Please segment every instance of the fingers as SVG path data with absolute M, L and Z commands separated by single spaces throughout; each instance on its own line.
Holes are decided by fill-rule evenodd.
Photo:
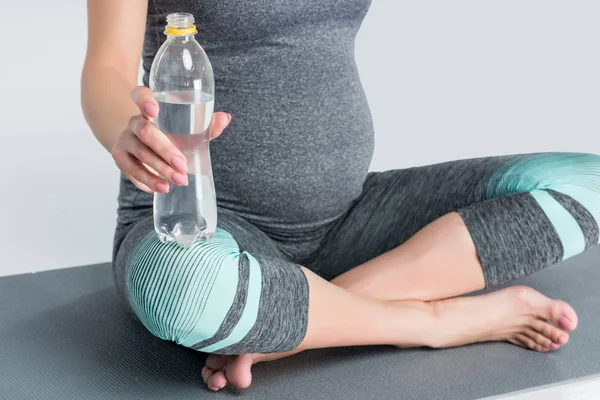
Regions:
M 134 179 L 130 178 L 129 178 L 136 187 L 147 193 L 152 194 L 154 193 L 154 191 L 142 183 Z
M 187 175 L 179 172 L 174 169 L 160 157 L 149 147 L 133 136 L 131 142 L 128 147 L 131 154 L 144 164 L 163 177 L 171 181 L 177 185 L 184 186 L 188 186 L 188 179 Z
M 169 184 L 158 176 L 150 172 L 142 163 L 142 162 L 135 158 L 120 147 L 116 147 L 113 151 L 113 157 L 119 169 L 140 189 L 148 192 L 148 190 L 166 194 L 169 190 Z
M 133 132 L 140 141 L 151 149 L 161 158 L 178 172 L 185 175 L 187 172 L 187 162 L 185 157 L 181 152 L 168 138 L 165 134 L 158 130 L 158 128 L 151 122 L 142 118 L 138 118 L 134 117 L 130 123 L 130 126 Z
M 134 89 L 131 94 L 132 99 L 140 110 L 141 115 L 131 118 L 128 131 L 123 137 L 121 143 L 113 149 L 113 157 L 118 166 L 123 172 L 137 187 L 146 192 L 153 192 L 166 193 L 170 189 L 166 179 L 177 185 L 188 185 L 187 168 L 187 160 L 181 151 L 150 120 L 158 116 L 159 107 L 150 89 L 146 87 L 141 86 Z M 216 112 L 211 125 L 210 139 L 218 138 L 231 121 L 231 115 L 223 112 Z
M 223 112 L 217 112 L 213 115 L 213 119 L 210 134 L 210 139 L 212 140 L 216 138 L 221 135 L 224 130 L 229 124 L 231 120 L 231 115 Z
M 154 98 L 152 92 L 148 87 L 138 86 L 132 91 L 131 96 L 132 99 L 138 107 L 141 113 L 144 117 L 152 119 L 158 116 L 159 109 L 158 104 Z
M 132 92 L 131 97 L 138 107 L 142 115 L 147 119 L 152 119 L 157 117 L 159 112 L 159 107 L 150 89 L 143 86 L 137 86 Z M 229 124 L 231 120 L 231 115 L 223 112 L 216 112 L 213 117 L 211 128 L 210 137 L 211 140 L 217 138 Z
M 152 119 L 157 117 L 159 112 L 159 107 L 150 89 L 143 86 L 137 86 L 132 92 L 131 97 L 132 99 L 138 107 L 142 115 L 147 119 Z M 231 115 L 223 112 L 216 112 L 213 117 L 210 136 L 210 140 L 217 138 L 229 124 L 231 120 Z

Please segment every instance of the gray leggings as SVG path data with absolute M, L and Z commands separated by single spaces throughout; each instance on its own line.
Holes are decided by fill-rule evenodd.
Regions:
M 309 233 L 274 238 L 247 221 L 226 210 L 220 210 L 218 231 L 210 242 L 196 243 L 191 249 L 181 249 L 175 244 L 161 244 L 153 231 L 151 209 L 136 223 L 118 227 L 114 264 L 117 286 L 127 305 L 152 334 L 200 351 L 220 354 L 263 353 L 288 351 L 300 345 L 306 332 L 309 287 L 299 265 L 303 265 L 325 278 L 330 279 L 400 245 L 428 223 L 452 211 L 457 211 L 463 219 L 475 243 L 488 287 L 493 287 L 535 272 L 581 252 L 599 243 L 598 222 L 600 218 L 600 157 L 587 154 L 549 153 L 464 160 L 422 167 L 373 173 L 368 176 L 361 194 L 344 214 Z

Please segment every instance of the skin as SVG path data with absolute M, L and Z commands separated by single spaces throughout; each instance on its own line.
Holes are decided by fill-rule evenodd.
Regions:
M 402 245 L 327 282 L 307 269 L 303 269 L 309 283 L 309 318 L 306 336 L 298 348 L 288 353 L 234 355 L 230 356 L 210 354 L 201 375 L 210 390 L 217 391 L 229 384 L 242 388 L 248 387 L 252 381 L 251 368 L 254 363 L 269 361 L 289 356 L 305 350 L 326 347 L 386 344 L 401 347 L 425 346 L 435 348 L 453 347 L 471 343 L 491 341 L 505 341 L 524 348 L 540 352 L 556 350 L 568 342 L 570 332 L 577 327 L 578 320 L 575 311 L 565 302 L 548 298 L 530 288 L 522 286 L 510 287 L 485 295 L 456 298 L 455 296 L 482 289 L 485 285 L 482 269 L 474 244 L 460 216 L 455 211 L 430 223 Z
M 144 36 L 147 10 L 147 0 L 133 0 L 125 2 L 117 0 L 88 0 L 88 43 L 81 81 L 81 99 L 84 116 L 96 138 L 111 154 L 120 170 L 140 189 L 149 193 L 167 193 L 169 184 L 163 177 L 177 185 L 187 185 L 187 159 L 152 122 L 160 110 L 150 90 L 144 87 L 136 87 Z M 218 137 L 230 122 L 231 115 L 221 112 L 214 114 L 210 135 L 211 139 Z
M 485 288 L 483 272 L 474 244 L 460 216 L 456 213 L 450 213 L 427 225 L 404 244 L 329 281 L 324 280 L 306 268 L 302 268 L 309 285 L 309 313 L 307 332 L 301 345 L 290 353 L 230 355 L 209 355 L 201 375 L 209 389 L 217 391 L 229 383 L 243 389 L 251 384 L 251 366 L 255 363 L 286 357 L 307 349 L 342 346 L 389 345 L 400 347 L 425 346 L 436 348 L 458 346 L 474 342 L 505 341 L 529 349 L 542 352 L 555 350 L 569 341 L 569 332 L 575 329 L 578 322 L 576 313 L 569 305 L 559 300 L 552 300 L 528 287 L 510 287 L 490 294 L 460 298 L 455 297 Z M 82 107 L 86 120 L 97 139 L 111 154 L 120 170 L 141 190 L 151 193 L 168 191 L 167 179 L 177 185 L 187 185 L 185 157 L 152 122 L 160 110 L 149 89 L 136 86 L 146 20 L 147 0 L 88 0 L 88 47 L 82 75 Z M 210 135 L 212 139 L 218 137 L 230 122 L 231 116 L 225 113 L 215 113 Z

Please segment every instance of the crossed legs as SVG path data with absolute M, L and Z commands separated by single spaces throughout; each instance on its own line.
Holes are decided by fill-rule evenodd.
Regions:
M 484 288 L 485 284 L 480 263 L 472 240 L 458 213 L 450 213 L 428 225 L 401 246 L 343 274 L 328 282 L 303 267 L 310 288 L 308 329 L 305 338 L 298 348 L 286 353 L 230 355 L 210 354 L 202 373 L 203 378 L 211 390 L 218 390 L 229 383 L 241 388 L 249 386 L 251 382 L 251 367 L 253 363 L 272 360 L 292 355 L 307 349 L 327 347 L 382 344 L 401 347 L 424 346 L 439 348 L 485 341 L 505 341 L 530 349 L 544 352 L 557 349 L 568 342 L 568 333 L 577 327 L 577 316 L 569 305 L 559 300 L 552 300 L 527 287 L 511 287 L 492 293 L 473 297 L 449 298 Z

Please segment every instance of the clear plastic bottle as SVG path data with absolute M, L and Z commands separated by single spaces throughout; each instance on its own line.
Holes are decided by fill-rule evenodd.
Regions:
M 197 240 L 209 240 L 216 230 L 217 216 L 216 199 L 209 150 L 209 135 L 214 103 L 214 79 L 211 64 L 206 54 L 194 37 L 196 33 L 193 15 L 185 13 L 175 13 L 167 16 L 167 25 L 165 31 L 167 39 L 157 52 L 150 71 L 149 84 L 159 105 L 159 114 L 154 122 L 184 154 L 188 162 L 188 186 L 178 186 L 171 183 L 168 194 L 154 194 L 154 222 L 155 230 L 161 241 L 166 243 L 175 240 L 181 247 L 189 247 Z

